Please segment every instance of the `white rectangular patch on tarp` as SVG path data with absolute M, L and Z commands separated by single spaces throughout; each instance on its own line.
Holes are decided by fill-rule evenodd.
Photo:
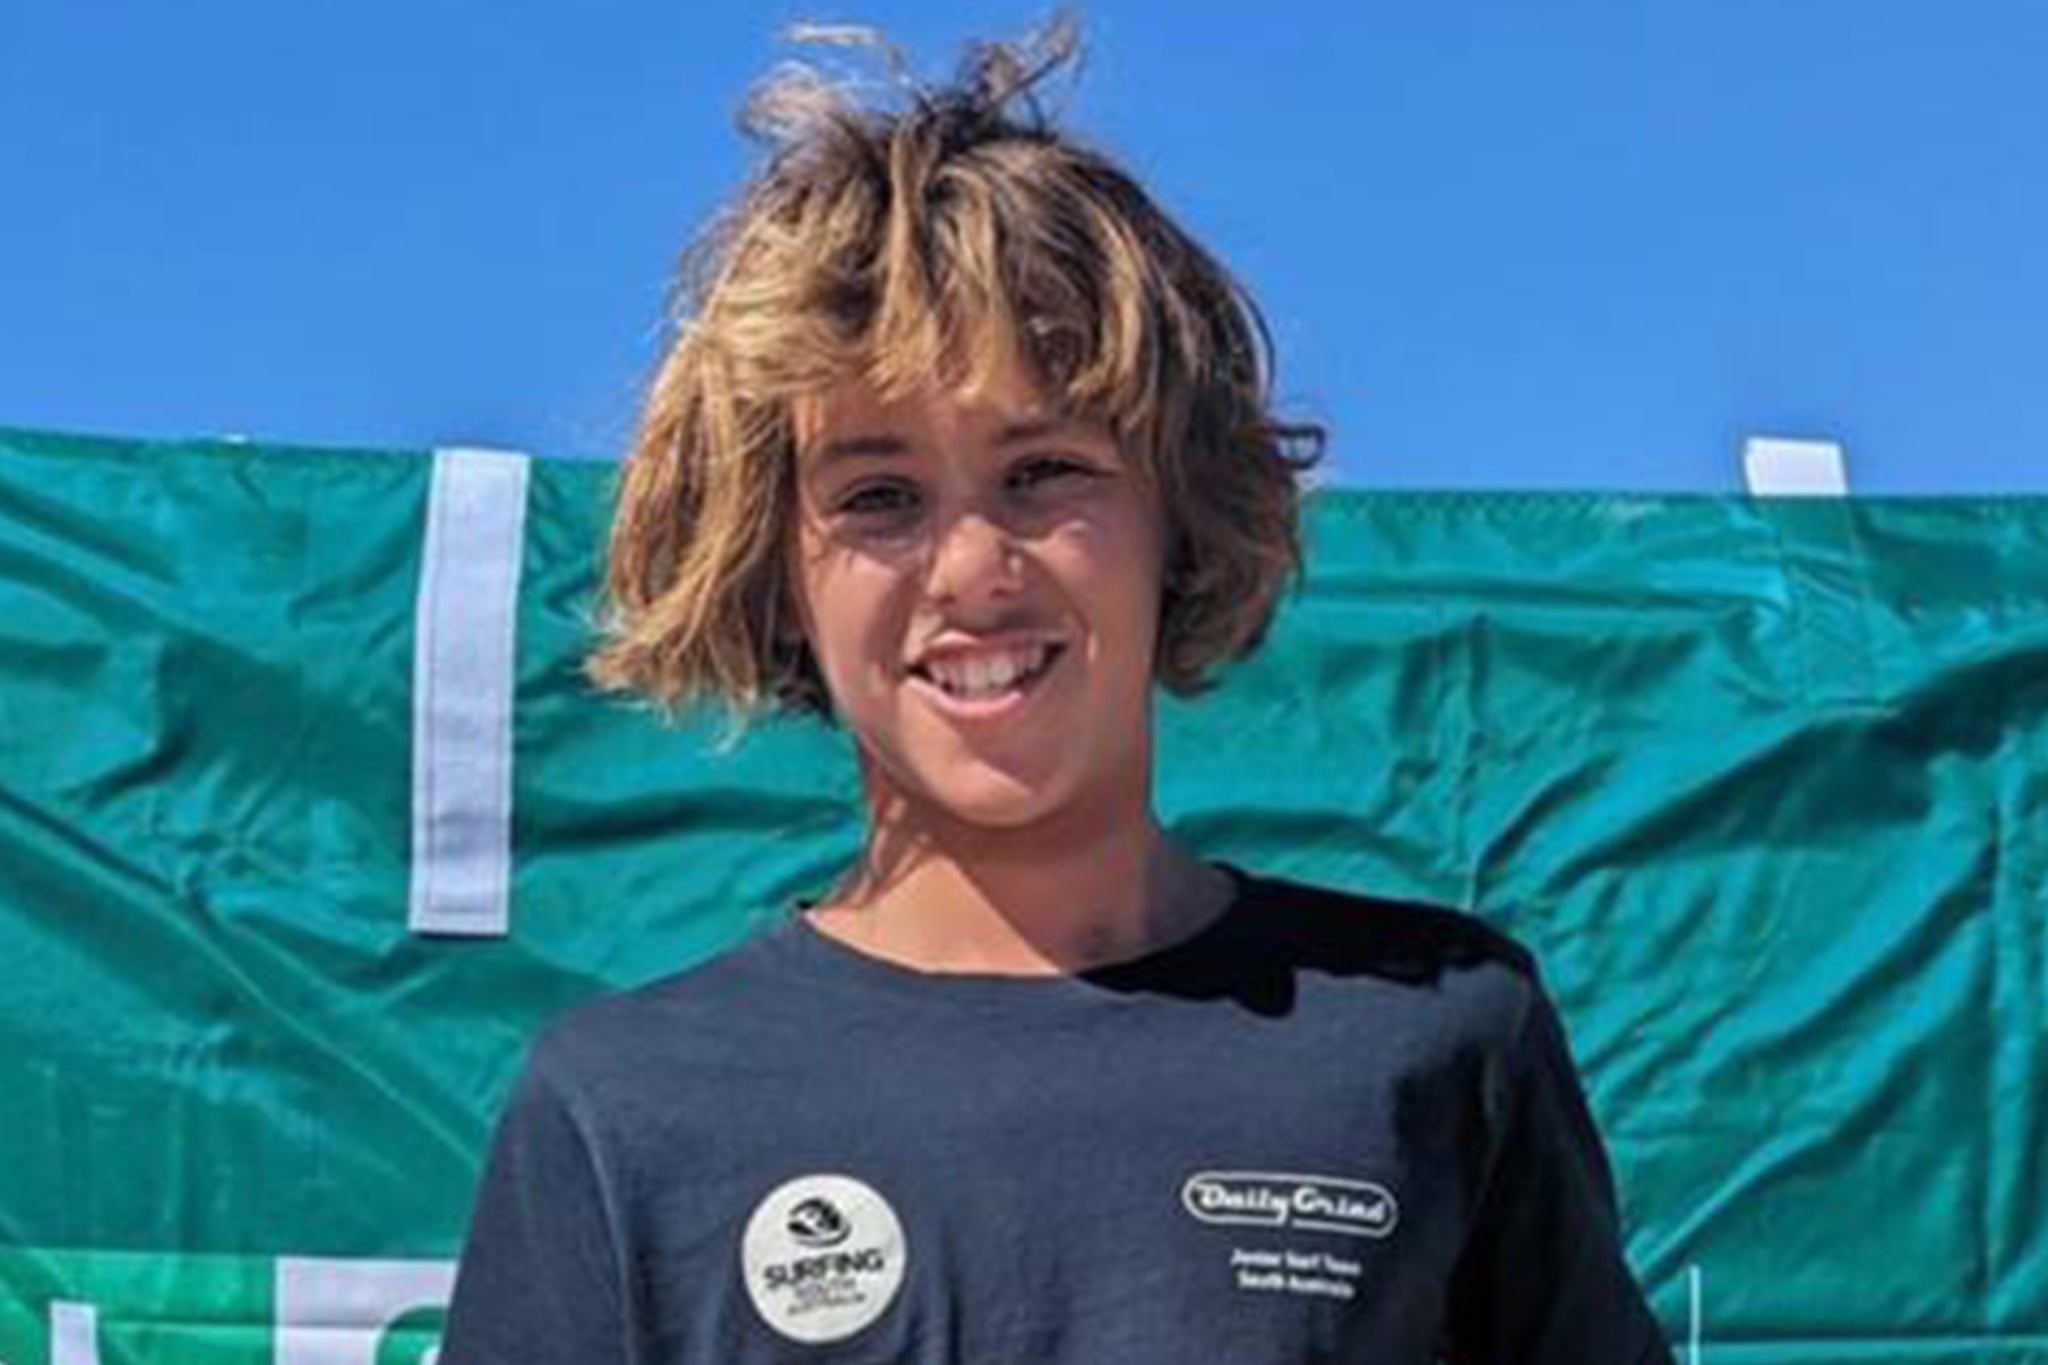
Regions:
M 435 451 L 415 612 L 411 841 L 408 923 L 413 932 L 500 937 L 508 932 L 511 861 L 512 727 L 517 655 L 516 627 L 530 460 L 517 452 L 452 446 Z
M 1746 481 L 1750 494 L 1768 496 L 1844 496 L 1847 492 L 1847 480 L 1842 446 L 1834 442 L 1761 437 L 1745 441 L 1744 462 Z

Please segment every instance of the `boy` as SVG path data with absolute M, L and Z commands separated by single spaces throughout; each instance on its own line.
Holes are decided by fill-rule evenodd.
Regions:
M 563 1016 L 541 1033 L 499 1126 L 457 1280 L 441 1365 L 737 1365 L 773 1361 L 1295 1365 L 1310 1361 L 1639 1365 L 1671 1359 L 1620 1254 L 1612 1182 L 1559 1026 L 1527 952 L 1473 917 L 1273 879 L 1198 857 L 1163 832 L 1151 810 L 1153 684 L 1199 694 L 1213 669 L 1256 648 L 1298 559 L 1298 477 L 1319 458 L 1322 432 L 1272 418 L 1265 336 L 1252 301 L 1113 164 L 1045 125 L 1030 88 L 1074 50 L 1062 26 L 1037 48 L 977 47 L 957 83 L 880 113 L 801 73 L 768 84 L 750 111 L 776 152 L 698 257 L 692 306 L 654 387 L 624 478 L 608 567 L 615 637 L 591 661 L 594 679 L 671 704 L 723 697 L 740 716 L 770 704 L 847 726 L 856 740 L 870 827 L 862 856 L 834 891 L 717 959 Z

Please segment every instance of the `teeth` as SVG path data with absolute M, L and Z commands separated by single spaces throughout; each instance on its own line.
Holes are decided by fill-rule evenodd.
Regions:
M 1019 679 L 1036 673 L 1041 669 L 1050 651 L 1050 646 L 1040 645 L 1030 649 L 974 658 L 961 663 L 935 661 L 927 666 L 927 672 L 950 694 L 970 699 L 995 694 L 1008 689 Z

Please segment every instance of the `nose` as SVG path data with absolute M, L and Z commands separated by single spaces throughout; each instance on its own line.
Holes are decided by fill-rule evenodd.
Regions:
M 935 602 L 972 604 L 978 600 L 1014 597 L 1022 588 L 1019 550 L 1010 530 L 980 510 L 968 509 L 955 516 L 937 531 L 927 575 L 927 591 Z

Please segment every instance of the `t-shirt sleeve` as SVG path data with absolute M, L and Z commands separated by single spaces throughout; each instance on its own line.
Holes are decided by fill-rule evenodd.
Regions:
M 1451 1365 L 1672 1365 L 1671 1350 L 1623 1256 L 1612 1170 L 1571 1058 L 1561 1022 L 1539 979 L 1531 975 L 1532 998 L 1525 1010 L 1498 1107 L 1503 1119 L 1478 1204 L 1450 1287 L 1442 1358 Z
M 616 1239 L 602 1174 L 588 1135 L 544 1067 L 536 1047 L 499 1118 L 473 1210 L 442 1337 L 439 1365 L 627 1365 L 631 1361 Z

